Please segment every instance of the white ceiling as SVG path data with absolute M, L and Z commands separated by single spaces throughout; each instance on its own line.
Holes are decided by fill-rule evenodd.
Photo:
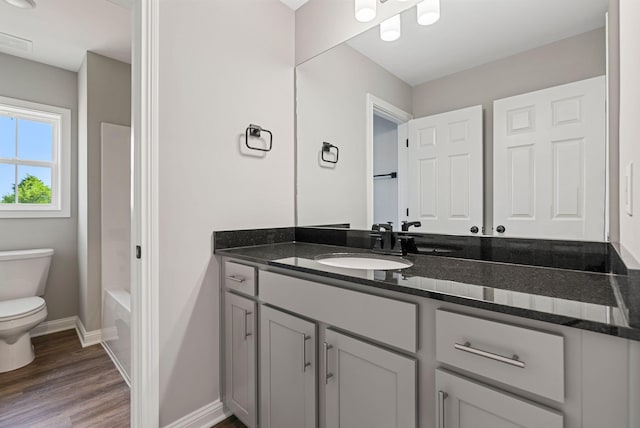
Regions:
M 350 40 L 348 44 L 412 86 L 450 74 L 467 69 L 594 29 L 604 26 L 608 0 L 441 0 L 441 18 L 436 24 L 425 27 L 416 23 L 416 8 L 411 8 L 402 14 L 402 34 L 399 40 L 392 42 L 384 42 L 380 39 L 378 26 Z
M 279 0 L 283 3 L 289 7 L 293 10 L 296 10 L 310 0 Z
M 86 50 L 125 62 L 130 63 L 131 53 L 131 16 L 125 0 L 36 0 L 38 6 L 34 9 L 21 9 L 11 6 L 0 0 L 0 32 L 33 41 L 31 53 L 0 46 L 0 52 L 44 63 L 73 71 L 79 70 Z

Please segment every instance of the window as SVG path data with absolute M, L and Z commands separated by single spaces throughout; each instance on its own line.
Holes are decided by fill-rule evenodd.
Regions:
M 61 108 L 4 97 L 0 97 L 0 218 L 57 217 L 70 217 L 70 110 Z

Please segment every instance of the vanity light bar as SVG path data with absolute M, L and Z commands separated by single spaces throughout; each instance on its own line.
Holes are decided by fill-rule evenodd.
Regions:
M 427 26 L 436 23 L 440 18 L 440 0 L 424 0 L 416 5 L 417 13 L 417 21 L 419 25 Z M 380 24 L 380 36 L 383 41 L 394 41 L 400 38 L 401 32 L 401 19 L 399 14 L 384 21 Z M 375 19 L 377 0 L 355 0 L 355 18 L 360 22 L 368 22 Z M 380 3 L 385 3 L 389 0 L 380 0 Z M 409 0 L 398 0 L 396 1 L 405 2 Z

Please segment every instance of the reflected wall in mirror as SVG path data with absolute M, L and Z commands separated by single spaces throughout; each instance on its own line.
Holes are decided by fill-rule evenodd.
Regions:
M 467 234 L 604 241 L 606 236 L 606 15 L 609 0 L 524 0 L 516 2 L 509 0 L 448 0 L 441 5 L 441 19 L 432 26 L 417 25 L 415 7 L 401 13 L 401 38 L 392 42 L 382 41 L 377 26 L 296 67 L 297 111 L 297 225 L 302 226 L 349 224 L 351 228 L 370 229 L 373 223 L 394 222 L 420 220 L 423 226 L 412 230 L 427 233 Z M 323 141 L 339 147 L 340 157 L 337 163 L 324 162 L 321 155 Z

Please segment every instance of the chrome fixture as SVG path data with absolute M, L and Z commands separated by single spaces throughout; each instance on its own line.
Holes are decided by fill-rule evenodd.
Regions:
M 32 9 L 36 7 L 36 4 L 34 0 L 4 0 L 6 3 L 12 6 L 23 9 Z

